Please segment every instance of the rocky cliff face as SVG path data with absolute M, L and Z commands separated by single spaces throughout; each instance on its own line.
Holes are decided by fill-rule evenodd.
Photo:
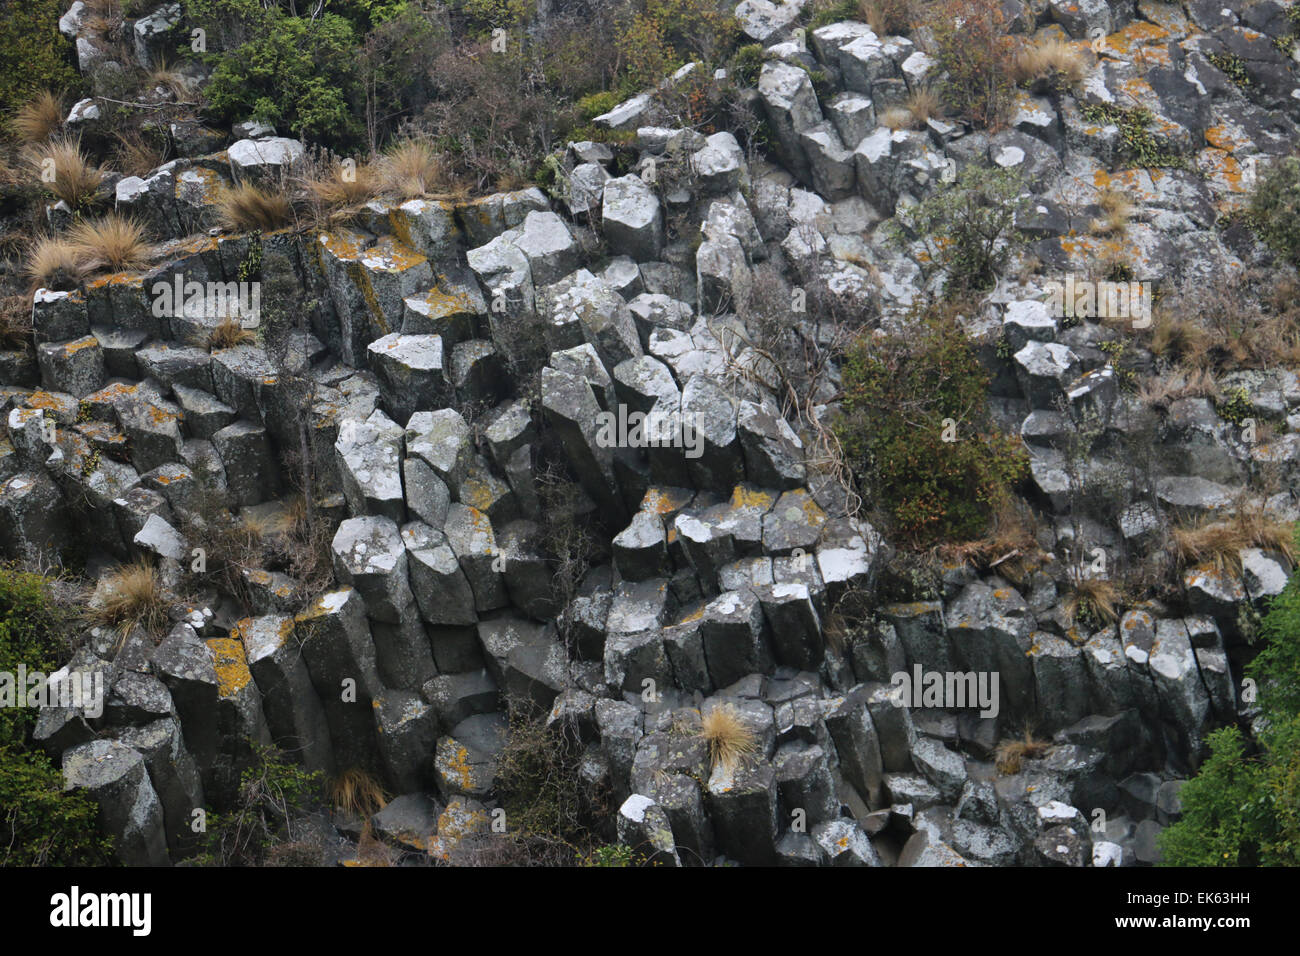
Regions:
M 1186 566 L 1178 602 L 1133 593 L 1114 617 L 1082 623 L 1067 607 L 1073 564 L 1151 547 L 1175 520 L 1253 509 L 1294 521 L 1300 381 L 1284 367 L 1242 368 L 1217 385 L 1241 405 L 1234 421 L 1205 396 L 1144 402 L 1131 381 L 1152 377 L 1155 357 L 1138 343 L 1119 361 L 1101 317 L 1056 314 L 1052 284 L 1097 276 L 1096 264 L 1122 247 L 1128 281 L 1187 291 L 1268 261 L 1264 248 L 1217 225 L 1240 204 L 1256 166 L 1294 147 L 1300 86 L 1283 9 L 1274 3 L 1007 3 L 1012 30 L 1102 42 L 1078 94 L 1019 92 L 1006 129 L 977 132 L 943 119 L 892 129 L 880 120 L 938 69 L 913 41 L 844 21 L 795 35 L 800 5 L 745 0 L 737 17 L 767 52 L 749 99 L 771 130 L 772 161 L 747 154 L 733 134 L 664 127 L 651 94 L 628 99 L 596 122 L 633 135 L 628 145 L 570 143 L 551 196 L 536 187 L 469 200 L 372 201 L 340 227 L 237 235 L 214 228 L 214 197 L 226 184 L 269 180 L 300 159 L 304 145 L 250 124 L 222 149 L 197 151 L 115 185 L 117 209 L 143 217 L 167 243 L 151 267 L 32 297 L 33 351 L 7 353 L 0 367 L 6 438 L 0 440 L 0 544 L 9 557 L 48 561 L 75 548 L 96 568 L 142 557 L 181 595 L 161 635 L 93 628 L 69 668 L 104 673 L 109 690 L 102 716 L 71 708 L 42 711 L 37 739 L 99 803 L 125 863 L 179 860 L 195 807 L 229 807 L 256 743 L 275 743 L 312 771 L 371 766 L 396 798 L 373 825 L 392 845 L 444 858 L 491 837 L 508 700 L 526 701 L 581 743 L 583 777 L 607 789 L 619 839 L 671 864 L 1127 865 L 1155 860 L 1154 835 L 1177 814 L 1177 783 L 1197 766 L 1208 729 L 1250 716 L 1239 669 L 1249 650 L 1241 610 L 1281 590 L 1290 568 L 1284 555 L 1254 546 L 1228 567 Z M 837 337 L 846 328 L 906 328 L 911 306 L 940 282 L 929 241 L 891 242 L 886 225 L 980 162 L 1024 174 L 1030 250 L 965 321 L 992 373 L 994 414 L 1028 449 L 1040 559 L 1030 573 L 949 563 L 933 591 L 899 604 L 900 554 L 826 448 L 841 388 Z M 302 305 L 261 340 L 212 350 L 195 346 L 232 313 L 206 297 L 158 308 L 158 289 L 249 281 Z M 293 484 L 306 473 L 315 519 L 327 523 L 332 582 L 304 582 L 286 556 Z M 195 571 L 229 516 L 264 529 L 263 561 L 215 584 Z M 559 564 L 555 474 L 574 479 L 561 516 L 592 543 L 580 575 Z M 1146 169 L 1125 148 L 1123 111 L 1141 105 L 1170 166 Z M 980 707 L 910 689 L 931 673 L 997 682 Z M 715 711 L 736 717 L 753 752 L 718 760 L 700 726 Z M 1120 238 L 1090 230 L 1100 189 L 1121 191 L 1133 208 Z M 1130 489 L 1113 524 L 1089 518 L 1080 502 L 1121 478 Z M 141 57 L 172 21 L 163 7 L 134 28 Z M 994 757 L 1029 724 L 1042 739 L 1018 760 Z M 775 339 L 752 320 L 774 300 L 788 302 Z M 1270 441 L 1242 440 L 1242 416 L 1276 424 Z M 1083 455 L 1075 440 L 1084 419 L 1097 435 Z M 1131 440 L 1153 453 L 1134 469 Z M 93 102 L 73 110 L 93 127 Z

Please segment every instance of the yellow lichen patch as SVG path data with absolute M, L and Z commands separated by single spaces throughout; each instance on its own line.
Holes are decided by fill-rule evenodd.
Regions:
M 740 508 L 759 508 L 765 511 L 771 508 L 775 501 L 774 495 L 767 491 L 746 485 L 736 485 L 730 502 L 733 507 Z
M 226 699 L 236 694 L 251 682 L 252 678 L 248 667 L 243 645 L 241 639 L 233 638 L 213 638 L 206 641 L 217 676 L 219 698 Z
M 1140 47 L 1145 47 L 1166 42 L 1170 35 L 1168 30 L 1156 24 L 1143 21 L 1133 21 L 1120 30 L 1106 37 L 1105 51 L 1125 55 Z

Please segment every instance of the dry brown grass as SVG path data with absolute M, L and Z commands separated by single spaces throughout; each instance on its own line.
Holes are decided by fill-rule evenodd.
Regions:
M 336 810 L 358 816 L 368 823 L 368 819 L 387 805 L 388 797 L 381 784 L 368 772 L 360 768 L 353 767 L 342 772 L 328 781 L 326 789 L 328 798 Z
M 24 273 L 33 292 L 40 288 L 64 290 L 75 287 L 84 276 L 85 270 L 77 249 L 72 243 L 63 238 L 47 236 L 36 240 L 29 249 L 24 266 Z
M 1020 739 L 1012 739 L 1001 742 L 995 750 L 995 765 L 998 772 L 1004 775 L 1012 775 L 1020 772 L 1024 760 L 1041 758 L 1053 747 L 1050 741 L 1035 737 L 1027 728 Z
M 138 269 L 147 264 L 152 252 L 142 224 L 131 218 L 111 213 L 98 219 L 79 222 L 68 232 L 69 239 L 83 267 L 88 270 L 110 269 L 117 272 Z
M 1134 210 L 1133 206 L 1123 191 L 1108 186 L 1099 191 L 1097 202 L 1102 214 L 1090 224 L 1090 230 L 1093 234 L 1106 236 L 1121 235 L 1125 232 Z
M 1211 282 L 1185 287 L 1158 308 L 1150 331 L 1149 348 L 1160 357 L 1188 368 L 1202 368 L 1217 372 L 1245 369 L 1292 368 L 1300 363 L 1300 301 L 1291 295 L 1292 284 L 1261 268 L 1244 272 L 1218 276 Z
M 380 189 L 379 175 L 369 164 L 353 165 L 335 161 L 322 169 L 304 176 L 301 181 L 302 188 L 313 203 L 325 209 L 336 209 L 361 204 L 375 197 Z
M 154 567 L 142 560 L 133 564 L 120 566 L 101 580 L 101 599 L 87 608 L 86 615 L 91 624 L 115 628 L 123 635 L 138 627 L 142 627 L 151 636 L 159 636 L 168 623 L 169 597 Z
M 257 340 L 256 335 L 252 330 L 244 328 L 235 318 L 224 318 L 209 332 L 205 344 L 209 351 L 215 351 L 231 348 L 242 345 L 256 344 Z
M 878 123 L 894 131 L 914 128 L 914 118 L 912 113 L 904 107 L 890 107 L 878 115 Z
M 1038 90 L 1051 89 L 1063 90 L 1076 88 L 1082 83 L 1086 73 L 1086 63 L 1076 44 L 1056 38 L 1043 41 L 1023 49 L 1017 54 L 1013 62 L 1013 80 L 1019 85 L 1026 85 Z
M 419 139 L 410 139 L 391 147 L 379 160 L 379 174 L 384 191 L 406 199 L 455 190 L 454 185 L 447 166 L 430 143 Z
M 1110 580 L 1099 578 L 1085 578 L 1080 576 L 1071 581 L 1071 592 L 1063 603 L 1067 623 L 1072 626 L 1077 622 L 1093 627 L 1114 623 L 1119 617 L 1118 608 L 1121 597 L 1118 587 Z
M 754 754 L 757 749 L 757 740 L 752 730 L 744 723 L 735 707 L 729 704 L 723 704 L 714 707 L 701 717 L 699 736 L 707 743 L 711 764 L 714 768 L 720 765 L 727 770 L 734 769 L 739 761 Z
M 92 198 L 104 179 L 104 171 L 95 166 L 85 155 L 77 138 L 64 138 L 45 143 L 30 146 L 23 152 L 26 164 L 44 188 L 75 210 Z
M 1295 561 L 1295 540 L 1291 524 L 1273 518 L 1256 506 L 1242 506 L 1232 517 L 1225 519 L 1204 519 L 1194 524 L 1174 529 L 1172 535 L 1174 551 L 1182 567 L 1208 565 L 1225 574 L 1240 575 L 1242 568 L 1240 550 L 1255 548 L 1280 554 L 1292 566 Z
M 879 36 L 898 35 L 910 32 L 915 15 L 913 0 L 859 0 L 859 17 Z
M 22 295 L 12 295 L 0 299 L 0 349 L 16 349 L 27 343 L 31 334 L 31 322 L 32 306 L 31 299 Z
M 62 125 L 64 113 L 62 98 L 47 90 L 38 93 L 30 100 L 17 109 L 12 121 L 12 127 L 22 141 L 31 144 L 45 143 Z
M 127 175 L 146 177 L 166 161 L 166 149 L 159 145 L 156 140 L 135 129 L 130 129 L 115 133 L 115 143 L 113 151 L 113 164 L 121 172 Z
M 1204 368 L 1192 368 L 1171 371 L 1156 378 L 1145 380 L 1138 389 L 1138 398 L 1151 407 L 1167 409 L 1174 402 L 1187 398 L 1208 398 L 1216 401 L 1219 397 L 1219 390 L 1212 374 Z
M 146 78 L 146 86 L 151 89 L 160 88 L 168 92 L 178 101 L 185 101 L 191 92 L 190 85 L 191 81 L 168 61 L 164 60 L 150 70 Z
M 996 506 L 987 532 L 983 537 L 969 542 L 947 543 L 937 548 L 937 555 L 942 560 L 1000 574 L 1018 587 L 1026 582 L 1032 574 L 1051 558 L 1039 545 L 1037 537 L 1037 522 L 1033 510 L 1021 500 L 1009 498 Z
M 232 232 L 273 231 L 289 224 L 293 217 L 293 209 L 289 198 L 283 191 L 261 187 L 250 183 L 244 183 L 222 189 L 216 201 L 216 212 L 219 223 L 225 229 Z
M 910 92 L 905 101 L 904 106 L 910 115 L 913 128 L 920 128 L 925 126 L 926 122 L 930 119 L 939 117 L 942 112 L 942 105 L 939 96 L 929 87 L 919 86 Z

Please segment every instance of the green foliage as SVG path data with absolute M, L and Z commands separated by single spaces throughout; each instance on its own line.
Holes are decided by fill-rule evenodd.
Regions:
M 814 6 L 809 23 L 810 30 L 842 21 L 859 19 L 859 8 L 857 0 L 823 0 Z
M 1013 88 L 1011 80 L 1014 40 L 1006 35 L 1005 17 L 997 0 L 946 0 L 936 8 L 929 22 L 933 37 L 934 55 L 940 65 L 935 72 L 944 75 L 938 91 L 954 115 L 982 128 L 996 125 L 1007 110 Z
M 285 127 L 295 135 L 342 146 L 355 142 L 361 133 L 357 113 L 362 94 L 355 74 L 357 37 L 349 20 L 328 12 L 314 22 L 274 12 L 267 15 L 265 31 L 227 53 L 213 54 L 214 70 L 206 91 L 212 113 L 226 122 L 253 116 Z
M 1242 427 L 1245 421 L 1253 415 L 1253 408 L 1246 389 L 1240 386 L 1232 390 L 1216 403 L 1217 410 L 1220 416 L 1238 428 Z
M 1249 752 L 1245 738 L 1236 726 L 1225 727 L 1209 735 L 1210 756 L 1180 792 L 1184 816 L 1158 838 L 1166 866 L 1300 866 L 1300 574 L 1296 574 L 1271 604 L 1259 629 L 1269 643 L 1246 669 L 1246 675 L 1257 683 L 1262 718 L 1255 753 Z
M 594 829 L 607 810 L 603 794 L 584 781 L 578 769 L 585 749 L 574 726 L 564 722 L 550 726 L 525 707 L 512 707 L 506 745 L 498 760 L 496 787 L 511 832 L 521 839 L 539 840 L 574 851 L 580 860 L 583 848 L 593 843 Z
M 990 166 L 971 165 L 961 172 L 955 181 L 933 192 L 907 214 L 917 234 L 932 238 L 938 249 L 938 263 L 947 271 L 949 287 L 956 292 L 983 291 L 993 286 L 1011 254 L 1023 243 L 1024 237 L 1014 222 L 1027 204 L 1027 193 L 1019 173 Z
M 14 0 L 6 5 L 0 20 L 0 115 L 8 116 L 40 90 L 48 89 L 61 92 L 79 89 L 80 78 L 76 69 L 72 43 L 59 32 L 57 22 L 66 10 L 64 0 Z
M 621 844 L 608 844 L 596 847 L 587 855 L 581 858 L 580 865 L 587 867 L 633 867 L 643 865 L 645 861 L 642 855 L 631 847 Z
M 1252 81 L 1246 69 L 1245 61 L 1238 55 L 1231 53 L 1218 54 L 1211 53 L 1206 56 L 1210 62 L 1236 84 L 1243 87 L 1251 86 Z
M 611 90 L 591 93 L 579 99 L 577 105 L 579 115 L 585 120 L 590 120 L 611 110 L 621 102 L 623 98 L 619 92 Z
M 308 772 L 277 749 L 250 742 L 254 756 L 253 764 L 242 773 L 237 805 L 228 812 L 220 814 L 208 810 L 205 849 L 198 862 L 223 866 L 264 864 L 276 851 L 298 845 L 302 837 L 301 823 L 304 818 L 324 805 L 323 780 L 320 772 Z
M 1150 111 L 1142 107 L 1127 109 L 1111 103 L 1100 103 L 1083 106 L 1080 111 L 1085 120 L 1102 125 L 1114 124 L 1119 128 L 1121 137 L 1121 156 L 1135 165 L 1150 168 L 1166 167 L 1173 168 L 1184 168 L 1187 164 L 1186 159 L 1167 148 L 1167 144 L 1149 129 L 1154 117 Z
M 633 17 L 625 31 L 617 38 L 617 46 L 625 64 L 620 89 L 629 92 L 657 84 L 667 74 L 689 60 L 698 59 L 707 65 L 721 62 L 734 47 L 740 35 L 739 25 L 730 13 L 721 11 L 711 0 L 645 0 L 644 8 Z
M 1248 220 L 1263 241 L 1275 252 L 1293 265 L 1300 265 L 1300 160 L 1292 155 L 1273 165 L 1257 184 L 1250 199 Z
M 995 508 L 1007 496 L 1009 483 L 1022 477 L 1027 463 L 1018 442 L 995 432 L 986 408 L 987 375 L 960 326 L 950 314 L 933 308 L 917 316 L 906 333 L 883 338 L 864 336 L 849 351 L 843 369 L 844 393 L 843 410 L 833 427 L 852 469 L 869 487 L 870 495 L 890 514 L 898 533 L 920 547 L 942 539 L 972 539 L 983 533 Z
M 757 83 L 765 57 L 764 47 L 760 44 L 747 44 L 740 47 L 733 56 L 729 70 L 729 74 L 739 83 L 746 86 L 753 86 Z
M 103 865 L 109 858 L 110 842 L 98 832 L 96 803 L 84 792 L 64 793 L 62 774 L 42 752 L 31 748 L 27 737 L 37 715 L 36 707 L 0 707 L 0 865 L 15 866 L 54 865 Z M 0 670 L 14 674 L 23 663 L 29 671 L 53 672 L 67 652 L 63 637 L 68 627 L 68 615 L 57 606 L 48 578 L 7 568 L 0 568 Z
M 535 14 L 535 3 L 531 0 L 462 0 L 458 8 L 485 34 L 497 28 L 510 30 L 520 28 L 529 22 Z

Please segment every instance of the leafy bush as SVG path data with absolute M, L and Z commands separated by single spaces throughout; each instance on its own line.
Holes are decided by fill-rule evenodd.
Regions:
M 31 749 L 28 737 L 38 711 L 29 707 L 1 707 L 0 712 L 0 820 L 0 866 L 61 865 L 102 865 L 108 861 L 109 841 L 97 831 L 97 805 L 85 792 L 64 793 L 62 774 L 41 751 Z M 39 575 L 0 567 L 0 671 L 16 673 L 21 663 L 30 671 L 54 672 L 67 654 L 65 640 L 69 618 L 56 601 L 51 581 Z
M 992 127 L 1002 118 L 1010 102 L 1015 41 L 1006 34 L 1005 16 L 997 0 L 946 0 L 936 6 L 928 24 L 933 36 L 934 54 L 939 64 L 936 72 L 946 74 L 940 92 L 954 114 L 978 127 Z
M 22 0 L 6 4 L 4 14 L 0 19 L 0 115 L 9 116 L 40 90 L 75 91 L 80 88 L 80 78 L 75 66 L 73 44 L 59 32 L 57 22 L 68 6 L 61 0 Z
M 1250 199 L 1249 212 L 1251 223 L 1265 243 L 1276 253 L 1294 265 L 1300 265 L 1300 158 L 1291 156 L 1274 165 L 1258 183 Z
M 304 846 L 307 829 L 303 826 L 304 818 L 323 807 L 325 802 L 323 777 L 319 772 L 309 772 L 274 748 L 253 743 L 254 763 L 242 774 L 237 805 L 227 813 L 207 812 L 207 847 L 200 861 L 216 865 L 260 865 L 290 849 L 304 848 L 309 852 L 295 855 L 295 859 L 311 857 L 310 848 Z
M 955 181 L 933 192 L 909 212 L 908 216 L 917 235 L 932 238 L 938 249 L 938 262 L 947 271 L 949 287 L 957 292 L 982 291 L 992 287 L 1013 251 L 1023 242 L 1023 235 L 1014 223 L 1027 203 L 1026 191 L 1019 173 L 990 166 L 973 166 L 962 171 Z
M 849 351 L 843 368 L 844 394 L 843 410 L 833 427 L 851 467 L 892 519 L 897 532 L 918 546 L 946 539 L 972 539 L 984 532 L 996 507 L 1007 498 L 1009 483 L 1023 476 L 1026 462 L 1018 441 L 994 432 L 985 409 L 988 377 L 960 327 L 948 312 L 933 309 L 916 317 L 906 333 L 883 337 L 861 336 Z
M 1297 573 L 1270 606 L 1259 628 L 1268 645 L 1245 670 L 1258 686 L 1262 717 L 1257 752 L 1252 753 L 1238 726 L 1228 726 L 1209 735 L 1210 756 L 1180 793 L 1184 816 L 1159 836 L 1164 866 L 1300 866 L 1300 577 Z
M 1121 157 L 1135 165 L 1151 168 L 1167 167 L 1179 168 L 1187 166 L 1186 159 L 1169 149 L 1168 144 L 1149 129 L 1154 117 L 1150 111 L 1142 107 L 1127 109 L 1111 103 L 1099 103 L 1085 106 L 1079 111 L 1086 121 L 1103 125 L 1115 124 L 1121 132 Z
M 314 21 L 273 12 L 265 15 L 265 30 L 229 52 L 212 55 L 216 63 L 206 92 L 212 114 L 226 122 L 254 116 L 284 127 L 298 137 L 308 137 L 343 146 L 358 141 L 361 130 L 356 114 L 362 97 L 355 68 L 357 36 L 352 25 L 342 17 L 329 12 Z

